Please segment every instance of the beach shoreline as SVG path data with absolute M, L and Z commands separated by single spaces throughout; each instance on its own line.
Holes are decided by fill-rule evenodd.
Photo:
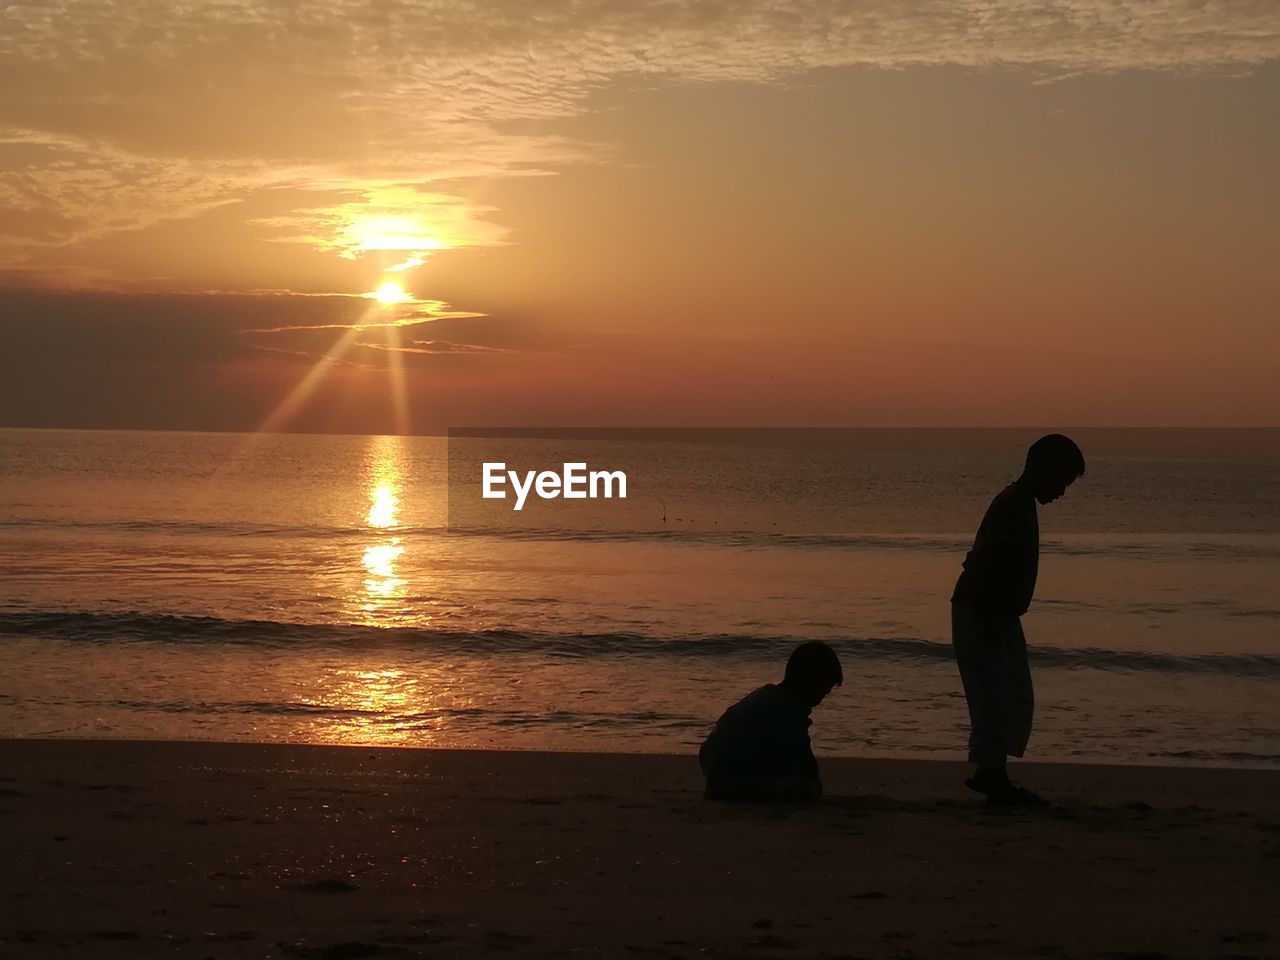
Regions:
M 513 752 L 235 743 L 0 739 L 0 815 L 6 871 L 1 936 L 7 957 L 364 957 L 813 957 L 1268 957 L 1280 948 L 1273 907 L 1274 877 L 1280 853 L 1280 770 L 1021 764 L 1017 774 L 1056 802 L 1048 811 L 990 809 L 962 788 L 963 764 L 920 760 L 825 760 L 826 800 L 813 806 L 716 804 L 703 800 L 695 759 L 670 755 Z
M 357 740 L 234 739 L 190 736 L 145 737 L 116 733 L 100 736 L 53 733 L 23 733 L 12 736 L 0 736 L 0 742 L 25 741 L 95 744 L 187 744 L 217 746 L 267 746 L 392 751 L 504 755 L 511 754 L 535 754 L 615 758 L 648 757 L 695 760 L 699 741 L 672 750 L 642 743 L 614 742 L 609 749 L 596 749 L 576 746 L 587 739 L 549 747 L 530 745 L 531 741 L 514 738 L 499 748 L 464 740 L 457 744 L 447 741 L 424 747 L 402 742 L 368 743 Z M 1243 753 L 1228 756 L 1202 755 L 1187 750 L 1185 757 L 1171 754 L 1129 760 L 1105 756 L 1082 755 L 1078 757 L 1040 756 L 1028 761 L 1011 761 L 1027 768 L 1092 768 L 1146 770 L 1238 770 L 1280 773 L 1280 759 Z M 857 749 L 856 744 L 815 744 L 815 752 L 822 764 L 914 763 L 964 766 L 956 758 L 964 754 L 963 746 L 945 749 L 940 747 L 909 752 L 893 752 L 862 746 L 858 753 L 844 752 Z M 709 731 L 714 722 L 707 720 L 706 727 Z

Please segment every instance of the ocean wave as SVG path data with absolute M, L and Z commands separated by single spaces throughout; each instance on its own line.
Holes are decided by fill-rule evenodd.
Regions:
M 744 529 L 719 530 L 658 528 L 640 529 L 602 529 L 547 527 L 472 527 L 456 525 L 403 526 L 375 531 L 402 537 L 565 542 L 665 542 L 716 545 L 734 547 L 768 546 L 834 548 L 912 547 L 922 549 L 952 549 L 972 538 L 956 534 L 812 534 Z M 266 524 L 237 521 L 227 522 L 129 519 L 99 520 L 63 518 L 55 519 L 0 519 L 0 529 L 47 530 L 73 530 L 177 536 L 347 541 L 368 539 L 371 530 L 366 525 L 300 525 Z
M 124 710 L 137 712 L 208 716 L 239 715 L 293 717 L 352 722 L 371 727 L 391 727 L 402 729 L 436 725 L 442 721 L 482 728 L 520 727 L 569 727 L 581 730 L 620 728 L 639 728 L 649 730 L 706 730 L 708 718 L 646 710 L 609 712 L 570 710 L 534 711 L 506 708 L 464 707 L 439 707 L 428 710 L 398 712 L 385 708 L 360 708 L 307 700 L 277 701 L 192 699 L 188 701 L 123 699 L 103 698 L 77 701 L 77 706 L 99 710 Z
M 69 530 L 177 536 L 197 536 L 239 538 L 282 538 L 308 540 L 338 540 L 367 537 L 370 529 L 362 525 L 298 525 L 272 524 L 231 521 L 152 520 L 130 519 L 26 518 L 0 520 L 0 529 L 44 531 L 55 530 Z M 447 531 L 442 526 L 398 529 L 397 534 L 411 532 L 418 535 L 437 535 Z
M 90 643 L 147 642 L 173 644 L 211 644 L 282 648 L 298 645 L 307 648 L 364 649 L 382 645 L 413 649 L 426 654 L 485 656 L 508 654 L 535 654 L 553 658 L 582 659 L 619 656 L 663 659 L 731 657 L 748 660 L 776 660 L 794 645 L 808 638 L 796 635 L 709 634 L 694 636 L 656 636 L 624 632 L 555 633 L 504 629 L 464 631 L 416 627 L 375 627 L 359 625 L 300 623 L 132 612 L 75 612 L 35 611 L 0 613 L 0 638 L 41 638 Z M 1253 677 L 1280 677 L 1280 656 L 1267 654 L 1218 654 L 1178 655 L 1153 652 L 1037 646 L 1030 651 L 1034 663 L 1051 668 L 1174 673 L 1206 673 Z M 827 637 L 843 659 L 928 663 L 952 660 L 951 644 L 938 640 L 907 637 Z
M 574 543 L 651 543 L 753 549 L 773 548 L 842 551 L 909 550 L 963 554 L 972 540 L 972 533 L 923 532 L 791 533 L 775 530 L 735 529 L 722 530 L 661 528 L 612 530 L 546 527 L 467 527 L 456 525 L 407 526 L 377 531 L 405 538 L 439 538 Z M 70 530 L 148 535 L 325 542 L 367 541 L 371 531 L 365 525 L 286 525 L 230 521 L 37 519 L 0 519 L 0 529 L 37 531 Z M 1280 561 L 1280 542 L 1274 538 L 1230 540 L 1185 539 L 1181 536 L 1146 539 L 1138 532 L 1129 540 L 1102 533 L 1102 539 L 1089 539 L 1090 534 L 1068 534 L 1041 542 L 1044 553 L 1071 556 L 1107 556 L 1150 561 L 1199 559 Z

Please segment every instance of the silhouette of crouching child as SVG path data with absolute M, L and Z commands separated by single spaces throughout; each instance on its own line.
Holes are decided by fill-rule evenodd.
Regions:
M 843 678 L 841 666 L 833 648 L 815 640 L 800 645 L 790 654 L 781 684 L 765 684 L 725 710 L 699 750 L 699 761 L 706 780 L 705 798 L 715 800 L 771 800 L 804 801 L 820 799 L 823 791 L 817 763 L 809 739 L 810 713 Z

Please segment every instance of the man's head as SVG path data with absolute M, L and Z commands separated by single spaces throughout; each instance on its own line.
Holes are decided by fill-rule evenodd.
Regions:
M 1085 473 L 1085 461 L 1081 450 L 1071 439 L 1061 434 L 1049 434 L 1035 441 L 1028 450 L 1023 477 L 1032 493 L 1041 504 L 1046 504 L 1061 497 L 1068 486 Z
M 800 645 L 793 650 L 787 662 L 783 684 L 794 692 L 810 707 L 817 706 L 834 686 L 841 685 L 843 678 L 841 665 L 835 652 L 829 645 L 818 641 L 810 641 Z

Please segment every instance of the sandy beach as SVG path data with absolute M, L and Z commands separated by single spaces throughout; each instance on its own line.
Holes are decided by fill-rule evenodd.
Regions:
M 962 765 L 935 762 L 827 760 L 824 767 L 829 797 L 816 806 L 715 804 L 702 800 L 695 762 L 685 757 L 443 751 L 240 744 L 2 740 L 3 956 L 356 958 L 512 956 L 828 958 L 1045 957 L 1093 958 L 1270 957 L 1280 951 L 1275 899 L 1280 853 L 1280 771 L 1024 765 L 1020 774 L 1057 802 L 1048 810 L 990 810 L 960 787 Z

